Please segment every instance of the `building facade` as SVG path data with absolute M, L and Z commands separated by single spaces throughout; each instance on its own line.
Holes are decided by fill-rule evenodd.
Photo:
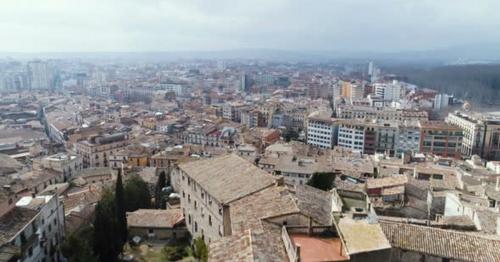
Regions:
M 463 139 L 461 151 L 464 156 L 469 157 L 473 155 L 477 155 L 488 160 L 500 160 L 500 119 L 496 118 L 481 118 L 459 112 L 449 113 L 446 119 L 447 123 L 457 126 L 463 130 Z
M 418 153 L 420 150 L 420 130 L 417 123 L 413 124 L 407 123 L 399 124 L 397 137 L 396 142 L 396 155 L 399 156 L 405 152 L 411 152 Z
M 350 123 L 350 121 L 346 121 L 339 124 L 337 145 L 343 148 L 350 149 L 364 153 L 365 137 L 365 127 L 356 123 Z
M 307 144 L 319 147 L 320 148 L 329 149 L 333 148 L 336 135 L 336 127 L 333 120 L 330 116 L 326 114 L 321 114 L 320 112 L 316 112 L 311 114 L 308 118 L 307 125 Z
M 440 156 L 447 157 L 460 158 L 462 154 L 461 153 L 463 134 L 462 129 L 456 126 L 451 125 L 440 121 L 431 121 L 427 122 L 420 122 L 420 152 L 424 153 L 428 153 L 435 154 Z
M 77 153 L 82 159 L 83 168 L 102 167 L 109 167 L 109 157 L 115 153 L 126 147 L 129 143 L 127 134 L 123 133 L 118 133 L 116 134 L 93 137 L 87 140 L 80 141 L 76 145 L 76 149 Z

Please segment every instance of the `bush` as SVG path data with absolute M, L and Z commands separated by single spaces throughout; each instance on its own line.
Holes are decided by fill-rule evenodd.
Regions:
M 198 238 L 194 240 L 194 253 L 193 255 L 200 260 L 204 262 L 208 261 L 208 249 L 203 239 L 202 238 Z
M 188 252 L 187 252 L 185 247 L 181 246 L 165 246 L 162 250 L 162 252 L 165 257 L 168 261 L 177 261 L 182 259 L 187 256 L 188 256 Z

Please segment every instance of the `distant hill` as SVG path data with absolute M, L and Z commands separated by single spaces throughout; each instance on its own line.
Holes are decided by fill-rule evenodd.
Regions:
M 400 64 L 430 64 L 437 65 L 463 63 L 500 63 L 500 43 L 494 44 L 480 44 L 457 46 L 446 48 L 430 50 L 382 52 L 383 51 L 341 50 L 322 51 L 318 50 L 295 50 L 260 48 L 253 48 L 225 50 L 201 51 L 163 51 L 141 52 L 46 52 L 34 53 L 0 52 L 0 57 L 10 57 L 18 59 L 46 58 L 67 59 L 76 59 L 99 61 L 144 62 L 158 62 L 178 60 L 213 59 L 230 59 L 261 60 L 279 62 L 298 62 L 302 61 L 309 62 L 366 62 L 374 59 L 377 63 Z
M 391 68 L 386 68 L 391 72 L 406 77 L 408 82 L 416 84 L 422 87 L 432 88 L 443 92 L 456 95 L 477 102 L 500 105 L 500 64 L 479 64 L 477 65 L 455 65 L 424 68 L 420 68 L 413 66 L 402 66 Z

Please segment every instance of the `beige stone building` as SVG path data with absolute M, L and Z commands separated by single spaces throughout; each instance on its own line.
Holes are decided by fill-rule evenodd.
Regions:
M 108 167 L 109 165 L 110 156 L 116 153 L 120 150 L 124 148 L 129 144 L 127 134 L 121 133 L 109 135 L 103 136 L 93 137 L 87 140 L 80 141 L 76 145 L 76 149 L 77 153 L 82 159 L 83 168 L 100 167 Z
M 266 257 L 281 258 L 286 256 L 281 237 L 283 226 L 322 226 L 327 227 L 332 225 L 331 208 L 331 194 L 308 186 L 290 186 L 285 184 L 282 177 L 275 177 L 255 166 L 250 162 L 234 154 L 213 158 L 193 161 L 181 164 L 174 172 L 173 180 L 179 180 L 177 189 L 181 195 L 181 207 L 184 213 L 188 230 L 194 238 L 201 237 L 208 243 L 212 243 L 217 246 L 237 235 L 243 234 L 249 230 L 265 239 L 276 241 L 275 243 L 268 242 L 272 247 Z
M 234 201 L 261 190 L 274 184 L 274 177 L 266 172 L 260 169 L 244 159 L 235 155 L 224 155 L 224 156 L 203 160 L 198 160 L 180 164 L 177 169 L 173 170 L 172 175 L 173 185 L 175 189 L 181 196 L 181 205 L 186 221 L 186 225 L 193 238 L 204 237 L 208 243 L 223 236 L 231 235 L 229 206 Z

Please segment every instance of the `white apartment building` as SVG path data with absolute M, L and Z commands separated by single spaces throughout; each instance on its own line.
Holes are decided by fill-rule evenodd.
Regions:
M 474 113 L 462 113 L 457 111 L 448 115 L 445 121 L 450 124 L 460 127 L 463 131 L 463 138 L 461 151 L 462 155 L 469 157 L 476 154 L 485 159 L 490 160 L 500 160 L 500 117 L 494 114 Z
M 165 91 L 167 92 L 171 92 L 175 93 L 176 96 L 181 96 L 184 94 L 184 90 L 185 88 L 183 84 L 177 83 L 164 83 L 160 84 L 160 89 Z
M 374 84 L 374 88 L 375 92 L 376 95 L 382 97 L 384 100 L 389 101 L 398 101 L 401 97 L 401 90 L 402 88 L 400 84 L 396 81 L 392 82 L 394 83 L 378 83 Z
M 33 262 L 44 261 L 60 261 L 62 258 L 58 247 L 64 238 L 64 209 L 62 204 L 56 195 L 46 195 L 48 196 L 27 197 L 22 197 L 11 211 L 0 218 L 0 227 L 2 235 L 3 244 L 9 243 L 20 248 L 21 261 Z
M 347 123 L 340 123 L 338 130 L 338 135 L 337 146 L 344 148 L 354 150 L 364 153 L 364 145 L 365 135 L 364 128 L 358 125 Z
M 349 105 L 339 105 L 337 108 L 337 117 L 345 119 L 370 119 L 374 120 L 395 121 L 401 121 L 408 120 L 406 121 L 421 120 L 428 120 L 428 113 L 425 111 L 409 110 L 390 108 L 386 107 L 378 108 L 369 106 Z
M 434 103 L 433 106 L 435 110 L 440 110 L 449 106 L 449 104 L 450 96 L 446 94 L 437 94 L 434 99 Z
M 461 153 L 467 156 L 471 156 L 474 154 L 480 154 L 481 149 L 480 148 L 483 143 L 484 133 L 484 125 L 480 122 L 476 120 L 465 114 L 458 112 L 453 113 L 449 113 L 445 120 L 448 123 L 460 127 L 463 131 L 463 136 Z
M 308 116 L 307 127 L 307 144 L 316 146 L 320 148 L 329 149 L 333 148 L 335 139 L 336 127 L 333 120 L 329 114 L 325 112 L 320 112 L 318 111 L 313 113 Z
M 35 60 L 28 63 L 28 67 L 29 77 L 31 85 L 31 89 L 35 89 L 37 90 L 42 89 L 46 90 L 50 88 L 51 86 L 51 76 L 47 62 L 42 61 L 38 60 Z
M 237 122 L 240 122 L 241 120 L 241 109 L 243 106 L 243 104 L 237 103 L 225 103 L 222 107 L 222 114 L 223 118 L 229 120 Z
M 273 185 L 275 181 L 274 177 L 270 174 L 257 167 L 250 162 L 234 154 L 230 154 L 213 158 L 201 160 L 197 160 L 185 163 L 179 164 L 177 168 L 172 171 L 172 183 L 174 190 L 181 195 L 181 206 L 185 219 L 187 228 L 193 238 L 201 237 L 208 243 L 221 238 L 232 234 L 231 221 L 230 207 L 232 202 Z

